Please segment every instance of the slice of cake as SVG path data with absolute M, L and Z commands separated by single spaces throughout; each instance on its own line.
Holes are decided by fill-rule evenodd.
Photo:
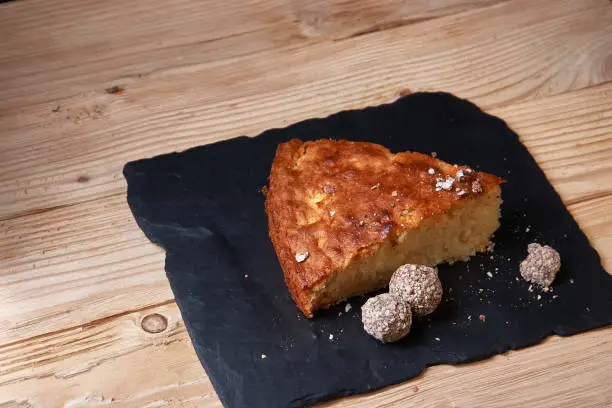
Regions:
M 499 225 L 501 179 L 493 175 L 474 171 L 467 167 L 457 167 L 423 154 L 409 152 L 393 154 L 383 146 L 371 143 L 325 140 L 306 142 L 292 140 L 278 146 L 269 178 L 265 206 L 269 221 L 269 233 L 284 273 L 286 282 L 296 303 L 306 316 L 311 317 L 315 311 L 351 297 L 385 287 L 396 268 L 405 263 L 431 265 L 467 259 L 479 251 L 485 251 L 490 243 L 489 239 Z

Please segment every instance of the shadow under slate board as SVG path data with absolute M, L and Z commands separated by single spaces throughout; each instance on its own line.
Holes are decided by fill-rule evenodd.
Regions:
M 335 114 L 327 118 L 307 120 L 282 129 L 271 129 L 254 138 L 243 137 L 126 164 L 124 172 L 128 182 L 128 201 L 137 223 L 150 240 L 166 249 L 166 272 L 195 349 L 223 404 L 229 408 L 299 407 L 341 396 L 367 392 L 415 377 L 428 365 L 466 363 L 535 344 L 551 334 L 566 336 L 612 323 L 612 279 L 602 267 L 599 258 L 528 151 L 502 120 L 484 113 L 474 104 L 445 93 L 422 93 L 406 96 L 391 104 Z M 363 332 L 359 310 L 366 298 L 350 299 L 350 308 L 343 304 L 318 314 L 312 319 L 303 318 L 291 299 L 268 234 L 262 189 L 266 182 L 277 145 L 292 138 L 307 140 L 326 138 L 368 141 L 383 144 L 393 151 L 436 152 L 442 160 L 465 165 L 503 177 L 507 181 L 502 188 L 503 202 L 501 226 L 495 235 L 495 252 L 474 257 L 468 262 L 438 267 L 444 290 L 443 304 L 428 318 L 414 323 L 412 332 L 401 342 L 383 345 Z M 529 284 L 520 279 L 519 263 L 525 257 L 528 242 L 547 243 L 560 251 L 563 265 L 551 293 L 529 292 Z

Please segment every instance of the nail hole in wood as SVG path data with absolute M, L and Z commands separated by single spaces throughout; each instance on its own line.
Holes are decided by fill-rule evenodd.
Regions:
M 82 175 L 77 178 L 77 182 L 81 183 L 85 183 L 89 181 L 90 179 L 89 177 L 85 175 Z
M 143 330 L 149 333 L 158 333 L 163 332 L 167 327 L 168 323 L 166 317 L 162 315 L 157 313 L 153 313 L 144 317 L 141 323 L 141 326 Z

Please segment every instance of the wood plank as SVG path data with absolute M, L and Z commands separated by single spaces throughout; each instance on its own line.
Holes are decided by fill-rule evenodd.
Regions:
M 72 326 L 132 309 L 139 309 L 174 298 L 164 274 L 164 251 L 150 243 L 136 225 L 122 194 L 34 215 L 0 222 L 2 237 L 0 241 L 0 296 L 3 306 L 0 310 L 0 344 Z
M 100 406 L 112 403 L 112 407 L 222 407 L 196 357 L 176 306 L 171 304 L 40 336 L 0 348 L 0 403 L 34 408 L 85 407 Z M 338 400 L 320 407 L 402 407 L 415 405 L 434 408 L 460 406 L 521 407 L 537 405 L 543 407 L 608 407 L 612 401 L 612 390 L 609 386 L 608 368 L 612 362 L 612 327 L 567 338 L 551 337 L 540 345 L 516 352 L 510 352 L 479 363 L 457 366 L 435 366 L 427 369 L 424 375 L 405 383 L 375 393 Z M 145 332 L 142 328 L 142 320 L 156 313 L 168 320 L 167 330 L 156 334 Z
M 38 408 L 69 408 L 103 406 L 112 402 L 114 407 L 168 407 L 172 406 L 209 408 L 221 406 L 191 346 L 178 309 L 174 303 L 92 323 L 44 335 L 11 345 L 0 347 L 0 405 L 12 403 L 19 407 Z M 142 327 L 143 319 L 154 314 L 160 315 L 167 320 L 167 328 L 161 333 L 146 332 Z
M 163 270 L 163 252 L 148 241 L 138 229 L 125 202 L 125 182 L 120 179 L 121 191 L 115 195 L 53 210 L 0 221 L 0 295 L 4 300 L 0 313 L 0 344 L 80 324 L 127 310 L 146 307 L 172 298 Z M 577 203 L 597 193 L 602 195 L 601 200 L 609 199 L 612 170 L 612 102 L 612 83 L 595 87 L 491 110 L 507 120 L 519 133 L 566 202 Z M 608 270 L 612 271 L 610 234 L 606 223 L 603 228 L 587 224 L 583 226 L 600 252 Z M 600 211 L 577 220 L 587 223 L 604 223 L 609 219 Z
M 50 72 L 49 76 L 29 84 L 0 87 L 0 101 L 5 101 L 0 110 L 0 125 L 3 129 L 3 150 L 0 154 L 0 219 L 123 192 L 120 169 L 126 161 L 245 134 L 254 135 L 268 128 L 281 126 L 303 119 L 392 100 L 407 88 L 414 90 L 443 89 L 471 99 L 483 106 L 490 108 L 521 100 L 535 99 L 608 81 L 612 76 L 607 57 L 612 44 L 612 5 L 605 0 L 529 2 L 521 0 L 338 41 L 324 41 L 300 48 L 283 47 L 218 61 L 165 62 L 161 71 L 139 70 L 119 56 L 113 59 L 95 62 L 96 70 L 90 72 L 86 64 L 75 63 L 69 68 Z M 195 34 L 181 55 L 198 55 L 199 43 Z M 16 101 L 19 94 L 28 99 L 39 92 L 52 99 L 46 102 Z M 123 95 L 108 95 L 103 88 L 114 84 L 125 86 Z M 132 73 L 113 71 L 108 64 L 130 67 Z M 66 58 L 88 60 L 80 53 L 68 53 Z M 134 54 L 140 58 L 148 63 L 152 54 Z M 175 47 L 164 47 L 161 52 L 175 52 Z M 74 85 L 67 94 L 64 89 L 66 82 Z M 136 78 L 139 72 L 145 72 L 144 78 Z M 103 78 L 96 71 L 112 76 Z
M 0 16 L 0 35 L 7 40 L 0 45 L 0 63 L 3 67 L 0 79 L 10 79 L 0 91 L 0 100 L 15 106 L 35 101 L 48 100 L 50 96 L 72 95 L 84 84 L 86 88 L 94 80 L 101 82 L 123 76 L 136 76 L 134 71 L 151 73 L 174 66 L 211 62 L 290 45 L 300 45 L 352 36 L 494 4 L 502 0 L 465 0 L 425 1 L 325 0 L 240 0 L 227 4 L 211 1 L 180 0 L 160 7 L 143 4 L 135 0 L 99 2 L 93 1 L 60 0 L 52 4 L 35 0 L 24 4 L 3 6 L 3 12 Z M 26 93 L 24 87 L 36 91 Z

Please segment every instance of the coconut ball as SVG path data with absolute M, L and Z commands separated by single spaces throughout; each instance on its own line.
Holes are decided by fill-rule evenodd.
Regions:
M 535 243 L 528 244 L 528 255 L 526 259 L 521 262 L 520 267 L 521 276 L 527 281 L 534 283 L 544 288 L 548 288 L 554 280 L 561 266 L 560 254 L 554 249 L 549 246 Z
M 406 304 L 387 293 L 384 293 L 368 299 L 361 308 L 362 312 L 362 320 L 364 329 L 368 334 L 385 343 L 392 342 L 399 340 L 408 334 L 411 328 L 412 318 L 410 307 Z
M 423 265 L 407 264 L 397 269 L 392 276 L 389 285 L 389 293 L 394 296 L 402 300 L 410 305 L 414 314 L 418 316 L 424 316 L 433 312 L 438 306 L 441 300 L 443 291 L 441 283 L 438 277 L 438 273 L 437 268 Z

